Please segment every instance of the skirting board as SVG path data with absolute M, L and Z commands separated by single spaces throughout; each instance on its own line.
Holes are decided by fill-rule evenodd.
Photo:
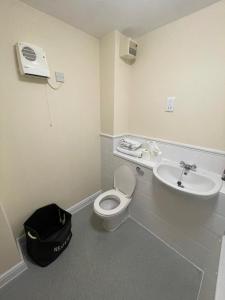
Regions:
M 94 202 L 94 201 L 102 192 L 101 190 L 84 199 L 75 204 L 68 209 L 67 210 L 69 213 L 74 214 L 76 213 L 83 208 L 88 205 Z
M 10 269 L 0 276 L 0 288 L 1 288 L 14 279 L 27 269 L 26 263 L 25 263 L 23 259 L 21 259 L 21 261 Z M 82 200 L 70 207 L 70 208 L 66 210 L 72 214 L 76 213 L 88 205 L 94 202 L 98 195 L 100 195 L 102 191 L 101 190 L 97 192 Z M 21 248 L 22 246 L 25 242 L 25 235 L 23 235 L 17 239 L 18 248 L 22 258 L 22 253 Z
M 1 288 L 7 284 L 18 276 L 27 269 L 26 262 L 25 264 L 24 260 L 21 260 L 21 261 L 6 272 L 0 276 L 0 288 Z

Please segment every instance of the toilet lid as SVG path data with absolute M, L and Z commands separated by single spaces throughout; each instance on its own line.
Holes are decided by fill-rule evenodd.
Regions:
M 133 194 L 136 184 L 136 180 L 135 176 L 132 171 L 128 166 L 124 165 L 122 166 L 121 166 L 115 171 L 114 176 L 114 188 L 118 189 L 119 191 L 129 197 Z

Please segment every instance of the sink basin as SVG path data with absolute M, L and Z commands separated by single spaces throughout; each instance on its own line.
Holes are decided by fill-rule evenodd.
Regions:
M 199 168 L 195 171 L 189 171 L 186 176 L 184 173 L 181 178 L 181 175 L 183 170 L 178 163 L 172 162 L 167 162 L 163 161 L 158 164 L 153 168 L 153 172 L 156 178 L 160 181 L 174 189 L 188 194 L 206 197 L 210 197 L 215 195 L 219 193 L 219 192 L 222 187 L 222 182 L 221 177 L 217 174 L 209 172 Z

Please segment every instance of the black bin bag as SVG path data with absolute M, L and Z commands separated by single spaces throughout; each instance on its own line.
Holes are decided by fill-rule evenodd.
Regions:
M 50 204 L 35 211 L 33 215 L 24 223 L 25 233 L 26 233 L 27 251 L 29 256 L 39 265 L 43 267 L 46 266 L 52 262 L 65 250 L 68 245 L 70 241 L 72 236 L 71 227 L 71 214 L 57 206 L 56 204 Z

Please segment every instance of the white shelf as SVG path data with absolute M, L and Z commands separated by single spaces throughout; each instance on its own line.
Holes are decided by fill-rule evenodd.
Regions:
M 127 160 L 138 164 L 142 166 L 152 170 L 156 164 L 156 163 L 152 161 L 144 160 L 144 159 L 131 156 L 128 155 L 120 152 L 116 150 L 114 150 L 113 154 L 116 156 Z

